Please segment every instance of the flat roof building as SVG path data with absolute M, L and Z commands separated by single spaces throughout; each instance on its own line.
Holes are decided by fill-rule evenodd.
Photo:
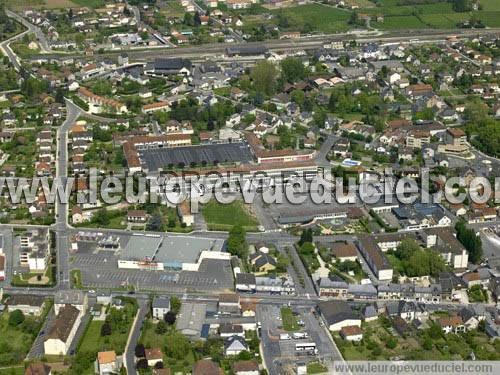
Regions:
M 183 302 L 179 313 L 177 318 L 176 325 L 177 330 L 183 334 L 192 338 L 200 338 L 203 325 L 206 316 L 207 306 L 206 304 Z
M 205 259 L 225 260 L 230 261 L 230 254 L 222 251 L 225 240 L 188 236 L 151 235 L 135 234 L 125 240 L 118 262 L 118 268 L 139 269 L 164 270 L 174 270 L 197 271 L 201 263 Z

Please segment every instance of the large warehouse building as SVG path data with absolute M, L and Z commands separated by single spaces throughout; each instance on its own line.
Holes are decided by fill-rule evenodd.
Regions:
M 188 236 L 150 235 L 144 234 L 135 234 L 125 239 L 118 250 L 119 254 L 118 267 L 124 269 L 174 270 L 193 271 L 198 271 L 202 261 L 206 259 L 221 260 L 230 260 L 230 254 L 223 251 L 224 241 L 220 239 L 213 239 Z
M 251 170 L 258 171 L 260 166 L 265 166 L 267 170 L 276 164 L 285 167 L 289 165 L 312 163 L 316 155 L 316 150 L 297 150 L 293 149 L 273 150 L 267 150 L 259 139 L 253 133 L 245 133 L 245 140 L 239 142 L 217 143 L 197 145 L 191 145 L 190 134 L 174 134 L 158 136 L 147 136 L 133 137 L 122 145 L 128 168 L 130 173 L 143 172 L 158 172 L 170 170 L 181 166 L 192 170 L 194 166 L 217 166 L 221 164 L 231 164 Z

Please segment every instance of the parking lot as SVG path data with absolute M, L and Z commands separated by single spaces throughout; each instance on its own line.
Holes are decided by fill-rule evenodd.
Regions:
M 193 163 L 199 166 L 205 163 L 209 165 L 216 163 L 247 163 L 253 160 L 253 156 L 247 143 L 241 142 L 235 143 L 212 144 L 171 148 L 163 148 L 139 150 L 139 157 L 144 167 L 150 171 L 154 172 L 161 168 L 166 168 L 170 165 L 175 166 L 182 164 L 185 166 L 189 166 Z
M 320 319 L 308 308 L 295 308 L 295 311 L 297 320 L 302 322 L 302 328 L 297 332 L 305 332 L 308 336 L 300 339 L 295 339 L 292 332 L 289 333 L 290 339 L 280 339 L 279 334 L 284 332 L 282 328 L 282 323 L 280 311 L 282 305 L 265 305 L 261 304 L 258 308 L 257 313 L 258 319 L 262 325 L 262 344 L 264 348 L 264 355 L 270 374 L 280 374 L 286 366 L 290 364 L 294 364 L 299 361 L 307 362 L 319 359 L 323 362 L 328 363 L 337 357 L 337 351 L 324 327 L 320 325 Z M 304 352 L 296 352 L 296 343 L 315 343 L 318 350 L 318 355 Z
M 95 246 L 88 242 L 83 246 L 79 246 L 79 251 L 70 256 L 71 268 L 80 270 L 82 275 L 82 284 L 87 288 L 112 288 L 132 286 L 137 290 L 172 291 L 173 292 L 200 291 L 216 293 L 227 290 L 233 290 L 233 275 L 229 261 L 225 261 L 206 259 L 202 262 L 198 271 L 157 271 L 141 269 L 119 269 L 117 263 L 120 256 L 111 251 L 95 251 Z

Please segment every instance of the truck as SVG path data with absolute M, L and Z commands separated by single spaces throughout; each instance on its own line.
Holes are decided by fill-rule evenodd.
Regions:
M 296 339 L 303 339 L 308 338 L 308 334 L 305 332 L 294 332 L 293 334 L 293 338 Z
M 281 333 L 280 336 L 280 340 L 291 340 L 291 336 L 287 333 Z
M 295 351 L 296 349 L 296 354 L 317 355 L 318 353 L 318 349 L 316 348 L 316 344 L 312 342 L 308 343 L 297 343 L 296 346 Z

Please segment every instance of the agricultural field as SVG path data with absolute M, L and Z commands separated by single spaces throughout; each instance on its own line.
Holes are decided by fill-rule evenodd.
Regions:
M 500 4 L 494 0 L 488 0 L 480 1 L 484 8 L 480 11 L 459 13 L 454 11 L 451 3 L 444 0 L 440 2 L 432 4 L 404 5 L 399 5 L 400 0 L 379 0 L 379 6 L 372 8 L 360 9 L 362 13 L 384 16 L 384 22 L 373 22 L 371 26 L 384 30 L 407 29 L 436 28 L 456 28 L 457 23 L 467 21 L 473 15 L 487 26 L 492 27 L 496 27 L 500 25 Z
M 400 5 L 400 0 L 383 0 L 370 2 L 366 0 L 351 0 L 360 7 L 355 10 L 358 14 L 367 14 L 375 16 L 383 16 L 384 20 L 380 22 L 372 21 L 370 27 L 383 30 L 416 29 L 434 28 L 439 29 L 449 29 L 456 28 L 458 23 L 468 21 L 473 15 L 489 27 L 500 27 L 500 4 L 494 0 L 484 0 L 480 3 L 484 6 L 481 11 L 458 13 L 453 10 L 452 4 L 444 0 L 440 2 L 431 4 Z M 300 31 L 304 33 L 314 32 L 335 33 L 345 31 L 352 27 L 348 22 L 352 11 L 345 9 L 339 9 L 331 6 L 319 4 L 309 4 L 271 11 L 277 16 L 278 27 L 286 29 Z M 280 20 L 284 18 L 288 21 L 284 24 Z
M 93 6 L 94 3 L 104 4 L 104 0 L 6 0 L 7 7 L 9 7 L 18 10 L 29 8 L 59 9 L 60 8 L 72 8 L 82 6 Z
M 273 11 L 274 14 L 285 16 L 289 25 L 288 29 L 304 32 L 308 32 L 317 31 L 327 33 L 333 33 L 345 31 L 349 28 L 348 21 L 350 16 L 350 12 L 345 10 L 338 9 L 333 7 L 319 4 L 310 4 L 292 7 L 281 10 Z

